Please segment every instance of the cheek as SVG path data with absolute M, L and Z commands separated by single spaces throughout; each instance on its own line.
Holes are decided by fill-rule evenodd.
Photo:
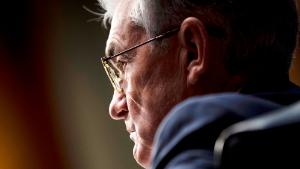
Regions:
M 147 85 L 144 90 L 145 95 L 150 97 L 145 97 L 145 102 L 149 103 L 149 108 L 156 109 L 157 109 L 157 113 L 162 113 L 164 116 L 169 110 L 169 109 L 183 99 L 185 88 L 186 90 L 186 78 L 184 69 L 183 69 L 176 67 L 167 67 L 171 64 L 166 63 L 166 64 L 161 66 L 161 69 L 159 69 L 155 70 L 147 84 Z
M 153 70 L 152 74 L 145 74 L 141 73 L 133 80 L 130 85 L 132 90 L 131 95 L 134 99 L 136 107 L 142 112 L 146 112 L 143 114 L 143 118 L 151 123 L 160 122 L 161 120 L 168 112 L 173 106 L 183 99 L 183 95 L 185 87 L 184 82 L 185 82 L 184 77 L 181 73 L 175 72 L 168 74 L 163 71 Z
M 126 92 L 127 100 L 129 111 L 136 126 L 140 130 L 141 130 L 140 134 L 145 138 L 151 141 L 159 124 L 163 118 L 169 111 L 172 107 L 183 99 L 183 94 L 185 86 L 184 70 L 176 67 L 171 67 L 168 65 L 177 65 L 173 63 L 168 63 L 160 61 L 158 62 L 146 65 L 139 64 L 135 67 L 134 71 L 128 71 L 127 76 L 127 85 Z
M 150 65 L 137 66 L 134 72 L 129 72 L 127 77 L 127 91 L 132 100 L 137 106 L 141 111 L 150 112 L 154 112 L 158 115 L 162 114 L 163 116 L 170 108 L 172 106 L 178 102 L 183 99 L 184 91 L 186 87 L 186 74 L 185 69 L 176 67 L 172 67 L 169 65 L 177 65 L 179 64 L 164 62 L 157 62 Z M 146 117 L 148 119 L 154 117 Z
M 131 74 L 127 80 L 127 84 L 126 95 L 130 119 L 131 118 L 140 137 L 143 144 L 150 145 L 152 144 L 153 138 L 156 130 L 162 118 L 162 112 L 159 110 L 162 105 L 163 101 L 156 102 L 156 100 L 161 100 L 160 95 L 162 93 L 162 89 L 159 77 L 152 76 L 148 76 L 146 72 L 141 71 L 136 74 Z M 156 82 L 157 84 L 153 83 Z

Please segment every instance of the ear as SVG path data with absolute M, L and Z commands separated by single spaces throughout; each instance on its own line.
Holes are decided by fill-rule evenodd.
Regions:
M 197 83 L 198 80 L 201 75 L 205 72 L 207 65 L 207 51 L 206 47 L 208 39 L 208 37 L 206 29 L 203 22 L 197 18 L 193 17 L 188 17 L 182 22 L 181 27 L 179 32 L 179 36 L 180 42 L 184 51 L 182 54 L 184 55 L 183 58 L 187 64 L 186 67 L 188 71 L 187 77 L 187 81 L 189 84 L 193 84 Z

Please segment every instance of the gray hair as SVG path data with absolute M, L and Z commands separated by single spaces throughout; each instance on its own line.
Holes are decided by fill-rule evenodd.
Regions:
M 206 16 L 209 14 L 214 13 L 214 17 L 206 20 L 209 22 L 214 22 L 218 25 L 222 24 L 223 26 L 226 20 L 220 14 L 217 18 L 217 13 L 210 10 L 212 8 L 199 8 L 196 4 L 191 2 L 187 0 L 167 0 L 163 1 L 159 0 L 133 0 L 133 6 L 130 12 L 130 17 L 133 22 L 138 25 L 144 28 L 146 32 L 153 36 L 160 33 L 165 30 L 171 27 L 179 26 L 182 20 L 183 20 L 188 16 L 193 16 L 197 17 L 202 16 Z M 98 0 L 101 6 L 106 12 L 102 15 L 103 19 L 103 24 L 107 27 L 111 22 L 115 11 L 115 7 L 122 1 L 120 0 Z M 204 19 L 208 17 L 203 17 Z
M 111 24 L 115 11 L 117 5 L 123 0 L 98 0 L 101 8 L 105 10 L 106 11 L 102 14 L 100 14 L 100 16 L 102 19 L 103 25 L 104 25 L 106 29 L 110 23 Z M 130 12 L 130 18 L 133 22 L 134 23 L 140 26 L 144 27 L 143 25 L 143 21 L 141 3 L 143 1 L 137 0 L 135 0 L 132 8 Z
M 156 35 L 173 27 L 178 26 L 186 17 L 193 16 L 201 19 L 207 29 L 209 35 L 225 35 L 218 38 L 223 42 L 225 50 L 224 56 L 220 56 L 229 72 L 234 74 L 243 72 L 252 76 L 265 76 L 266 74 L 276 76 L 287 76 L 292 56 L 297 42 L 298 24 L 298 18 L 295 0 L 279 0 L 275 1 L 271 0 L 181 0 L 132 0 L 135 4 L 130 12 L 130 16 L 134 23 L 143 27 L 150 36 Z M 110 22 L 113 16 L 115 7 L 121 0 L 99 0 L 100 4 L 107 11 L 104 15 L 104 23 Z

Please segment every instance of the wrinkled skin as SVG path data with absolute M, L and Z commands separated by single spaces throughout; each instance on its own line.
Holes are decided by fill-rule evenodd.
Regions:
M 155 132 L 159 124 L 168 111 L 178 102 L 182 100 L 183 90 L 185 88 L 183 76 L 179 76 L 186 72 L 178 67 L 179 62 L 178 58 L 174 57 L 177 51 L 169 51 L 163 56 L 159 56 L 159 52 L 152 50 L 152 44 L 148 44 L 135 50 L 132 58 L 126 66 L 126 76 L 123 85 L 124 89 L 124 93 L 115 92 L 110 105 L 110 114 L 113 119 L 120 120 L 124 120 L 126 125 L 127 130 L 134 142 L 134 146 L 133 155 L 137 162 L 145 168 L 149 166 L 149 160 L 152 148 L 153 140 Z M 112 42 L 115 48 L 122 50 L 128 48 L 149 38 L 145 34 L 141 28 L 137 28 L 130 22 L 129 18 L 124 16 L 128 15 L 126 8 L 127 4 L 123 2 L 119 7 L 118 12 L 113 19 L 109 36 L 107 43 L 107 48 L 111 48 Z
M 226 86 L 224 79 L 226 79 L 226 75 L 217 73 L 224 72 L 223 65 L 216 65 L 212 66 L 212 71 L 206 70 L 206 64 L 210 62 L 205 57 L 207 52 L 205 46 L 207 48 L 205 31 L 201 30 L 201 24 L 197 24 L 197 20 L 192 18 L 186 22 L 188 24 L 182 24 L 179 32 L 167 38 L 168 42 L 168 49 L 162 49 L 155 46 L 151 43 L 138 48 L 130 53 L 130 59 L 126 60 L 125 75 L 124 80 L 121 84 L 124 90 L 123 94 L 115 91 L 110 106 L 110 116 L 116 120 L 123 120 L 134 144 L 133 155 L 137 162 L 146 169 L 150 166 L 150 159 L 154 136 L 159 125 L 163 119 L 173 106 L 188 97 L 194 95 L 215 92 L 215 89 L 222 90 L 220 86 Z M 110 33 L 107 42 L 107 54 L 114 48 L 116 53 L 140 43 L 150 38 L 142 28 L 136 26 L 130 21 L 128 12 L 131 8 L 130 1 L 124 0 L 118 5 L 112 21 Z M 188 54 L 195 54 L 195 61 L 192 62 Z M 211 52 L 211 56 L 219 54 Z M 193 29 L 187 29 L 193 24 Z M 211 84 L 218 84 L 219 86 L 215 86 Z M 201 87 L 198 87 L 199 83 L 201 83 Z M 114 60 L 122 59 L 119 57 Z M 205 72 L 214 72 L 210 74 Z M 199 60 L 200 54 L 202 58 Z

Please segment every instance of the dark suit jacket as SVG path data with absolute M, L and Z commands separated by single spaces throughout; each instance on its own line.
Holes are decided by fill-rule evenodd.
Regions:
M 294 102 L 300 99 L 300 92 L 299 88 L 293 85 L 289 85 L 288 87 L 276 90 L 261 90 L 269 92 L 262 92 L 258 90 L 244 90 L 246 94 L 236 93 L 230 93 L 216 94 L 191 98 L 177 105 L 168 115 L 161 124 L 156 134 L 152 159 L 152 169 L 203 169 L 214 168 L 213 159 L 213 152 L 215 141 L 223 130 L 234 123 L 276 110 Z

